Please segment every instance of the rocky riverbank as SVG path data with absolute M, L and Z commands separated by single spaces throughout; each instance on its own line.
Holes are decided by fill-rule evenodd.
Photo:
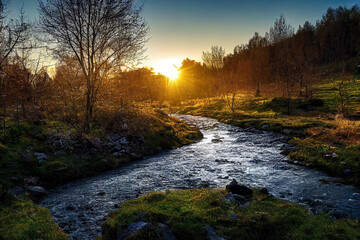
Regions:
M 1 162 L 6 179 L 1 179 L 3 188 L 10 187 L 10 192 L 15 198 L 27 191 L 32 200 L 38 200 L 46 194 L 46 189 L 80 178 L 93 175 L 119 166 L 125 163 L 158 153 L 164 150 L 175 148 L 201 139 L 201 133 L 196 129 L 188 126 L 176 119 L 168 116 L 160 111 L 156 110 L 148 121 L 149 126 L 142 126 L 143 131 L 131 135 L 127 130 L 128 126 L 122 126 L 123 131 L 119 132 L 109 131 L 103 132 L 101 137 L 91 134 L 79 134 L 62 126 L 56 128 L 44 122 L 37 126 L 31 126 L 26 135 L 18 136 L 18 142 L 10 143 L 2 146 L 0 150 L 3 155 Z
M 201 139 L 202 135 L 199 130 L 192 128 L 176 119 L 158 110 L 153 110 L 151 114 L 137 116 L 143 120 L 140 125 L 134 126 L 135 122 L 121 125 L 122 131 L 109 130 L 100 132 L 93 131 L 92 134 L 80 134 L 62 123 L 45 121 L 33 123 L 27 123 L 16 127 L 22 130 L 12 136 L 6 143 L 0 145 L 1 164 L 0 195 L 0 211 L 5 212 L 15 204 L 20 203 L 25 195 L 33 201 L 37 202 L 48 194 L 48 190 L 56 186 L 81 178 L 95 175 L 108 170 L 116 168 L 126 163 L 170 149 L 194 142 Z M 32 223 L 28 219 L 23 219 L 24 225 Z M 0 235 L 0 239 L 8 239 L 6 234 Z M 42 208 L 33 207 L 34 211 Z M 25 203 L 24 208 L 31 205 Z

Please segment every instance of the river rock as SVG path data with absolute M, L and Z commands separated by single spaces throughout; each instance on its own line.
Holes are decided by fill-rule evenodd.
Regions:
M 225 239 L 217 235 L 215 231 L 211 226 L 207 225 L 206 224 L 205 228 L 207 232 L 207 234 L 206 239 L 209 240 L 225 240 Z
M 67 154 L 67 152 L 63 150 L 61 150 L 54 152 L 54 155 L 57 156 L 63 156 Z
M 176 238 L 170 228 L 166 225 L 162 223 L 159 223 L 158 226 L 158 235 L 159 235 L 161 240 L 176 240 Z
M 23 151 L 22 153 L 21 151 L 20 158 L 21 156 L 22 160 L 26 160 L 26 161 L 30 160 L 30 157 L 28 152 L 27 151 Z
M 260 194 L 261 193 L 265 195 L 269 195 L 269 193 L 267 189 L 268 188 L 263 188 L 260 190 Z
M 131 153 L 130 155 L 132 159 L 140 159 L 141 157 L 141 156 L 135 153 Z
M 12 177 L 9 179 L 12 183 L 17 184 L 19 183 L 19 179 L 16 177 Z
M 236 203 L 235 197 L 234 197 L 233 193 L 229 192 L 225 197 L 225 200 L 226 198 L 229 202 L 233 203 Z
M 257 129 L 251 126 L 246 128 L 245 127 L 244 131 L 249 132 L 256 132 L 257 130 Z
M 286 145 L 281 148 L 282 151 L 279 153 L 286 156 L 292 152 L 297 150 L 297 146 Z
M 99 196 L 104 196 L 106 193 L 103 191 L 101 191 L 96 194 Z
M 47 193 L 45 189 L 39 186 L 28 186 L 27 188 L 26 186 L 26 191 L 29 193 L 29 197 L 34 200 L 39 200 L 47 195 Z
M 23 181 L 25 186 L 31 186 L 29 185 L 35 186 L 39 184 L 39 178 L 37 177 L 31 177 L 27 178 L 24 178 Z
M 116 240 L 124 240 L 129 236 L 136 233 L 141 232 L 139 231 L 147 229 L 151 230 L 153 229 L 153 225 L 151 223 L 145 222 L 132 222 L 125 231 L 121 233 L 117 233 L 116 238 Z
M 74 211 L 75 209 L 76 208 L 72 205 L 68 205 L 64 208 L 69 211 Z
M 211 142 L 214 143 L 219 143 L 223 141 L 219 139 L 218 139 L 212 139 Z
M 120 158 L 126 156 L 126 154 L 119 152 L 114 152 L 112 155 L 117 158 Z
M 92 138 L 85 134 L 82 135 L 83 140 L 91 149 L 94 148 L 98 151 L 101 152 L 103 151 L 102 144 L 103 144 L 101 140 L 98 138 Z
M 6 163 L 6 165 L 7 169 L 8 167 L 12 167 L 18 165 L 14 162 L 10 162 L 12 161 Z
M 243 185 L 238 184 L 238 183 L 234 178 L 230 184 L 226 185 L 226 189 L 228 192 L 232 192 L 233 194 L 237 194 L 239 195 L 249 197 L 247 196 L 252 196 L 253 190 Z
M 287 128 L 283 128 L 285 129 L 282 129 L 282 133 L 287 134 L 291 134 L 292 132 L 292 130 Z
M 248 202 L 246 198 L 244 196 L 236 194 L 233 194 L 234 197 L 237 202 L 240 206 L 246 204 Z
M 22 196 L 24 193 L 25 195 L 25 189 L 23 187 L 17 186 L 15 187 L 10 189 L 10 193 L 12 194 L 14 198 L 18 198 Z
M 40 164 L 48 160 L 49 160 L 48 156 L 44 153 L 34 152 L 34 154 Z
M 229 160 L 225 159 L 216 159 L 215 162 L 223 164 L 230 163 Z

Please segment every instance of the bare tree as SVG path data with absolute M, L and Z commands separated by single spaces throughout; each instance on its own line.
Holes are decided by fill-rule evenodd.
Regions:
M 336 93 L 335 98 L 336 96 L 337 108 L 338 112 L 343 116 L 348 113 L 348 112 L 350 109 L 350 95 L 349 90 L 350 89 L 346 88 L 343 78 L 340 82 L 336 82 L 335 80 L 332 80 L 333 83 L 336 87 L 337 92 Z
M 214 74 L 217 81 L 216 83 L 215 81 L 215 85 L 219 85 L 215 88 L 219 90 L 220 90 L 220 94 L 224 93 L 223 89 L 224 87 L 224 79 L 221 72 L 224 65 L 225 50 L 220 46 L 212 46 L 210 52 L 203 52 L 202 55 L 202 59 L 205 66 Z
M 125 65 L 135 61 L 143 53 L 144 45 L 147 40 L 148 28 L 145 21 L 140 15 L 142 8 L 137 6 L 133 0 L 40 0 L 39 13 L 40 11 L 40 25 L 45 34 L 50 35 L 53 41 L 54 51 L 59 56 L 64 54 L 75 55 L 85 77 L 86 99 L 84 114 L 84 131 L 89 133 L 89 121 L 92 116 L 93 108 L 104 80 L 112 73 L 118 71 Z
M 256 84 L 256 88 L 255 97 L 259 97 L 260 95 L 260 83 L 264 81 L 264 80 L 267 76 L 267 71 L 268 53 L 268 48 L 266 48 L 268 45 L 268 41 L 266 37 L 261 37 L 256 31 L 254 35 L 249 41 L 248 48 L 249 50 L 250 64 L 252 75 L 253 82 Z
M 23 10 L 20 11 L 20 15 L 19 19 L 11 20 L 6 19 L 8 13 L 6 9 L 7 1 L 0 0 L 0 71 L 1 87 L 0 92 L 2 96 L 3 120 L 2 127 L 4 131 L 6 127 L 7 105 L 6 98 L 7 100 L 7 87 L 5 74 L 4 70 L 4 66 L 8 61 L 10 56 L 14 51 L 18 45 L 25 41 L 28 37 L 27 33 L 30 25 L 24 21 L 24 14 Z
M 271 39 L 269 39 L 271 43 L 275 43 L 280 42 L 293 36 L 294 34 L 294 29 L 291 25 L 287 23 L 285 18 L 284 15 L 281 14 L 279 19 L 276 19 L 275 23 L 274 21 L 274 26 L 270 28 L 269 37 Z

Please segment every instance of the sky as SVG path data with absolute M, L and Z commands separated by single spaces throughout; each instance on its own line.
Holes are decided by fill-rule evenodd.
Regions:
M 147 60 L 143 62 L 143 65 L 157 68 L 157 66 L 167 63 L 171 65 L 179 65 L 183 59 L 188 58 L 201 61 L 202 51 L 209 51 L 212 45 L 224 46 L 226 53 L 231 53 L 236 45 L 249 42 L 248 41 L 256 31 L 262 35 L 266 33 L 273 24 L 276 18 L 279 18 L 280 14 L 284 14 L 289 23 L 296 28 L 307 20 L 314 24 L 319 20 L 329 7 L 345 6 L 350 7 L 356 4 L 360 4 L 360 0 L 304 0 L 300 1 L 286 0 L 136 0 L 142 2 L 144 5 L 143 15 L 147 22 L 150 28 L 150 39 L 146 46 L 147 50 Z M 28 19 L 37 19 L 38 15 L 37 8 L 38 4 L 38 0 L 10 0 L 10 9 L 12 16 L 17 12 L 22 5 L 26 13 Z

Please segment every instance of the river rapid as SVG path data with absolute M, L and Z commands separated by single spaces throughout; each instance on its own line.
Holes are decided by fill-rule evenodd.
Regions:
M 162 191 L 168 189 L 213 188 L 223 188 L 234 178 L 240 183 L 250 187 L 266 187 L 270 193 L 277 197 L 305 205 L 311 213 L 315 214 L 321 211 L 332 211 L 334 216 L 343 216 L 355 218 L 360 218 L 360 189 L 350 185 L 343 185 L 338 178 L 331 177 L 322 172 L 302 166 L 290 164 L 284 155 L 279 154 L 286 145 L 287 138 L 280 134 L 252 129 L 243 129 L 230 125 L 221 123 L 213 119 L 195 116 L 175 115 L 181 120 L 199 128 L 205 137 L 199 142 L 173 150 L 168 151 L 125 165 L 118 169 L 93 177 L 80 180 L 64 185 L 52 190 L 46 198 L 42 200 L 41 205 L 49 209 L 55 222 L 74 239 L 93 239 L 101 233 L 100 226 L 109 212 L 119 207 L 123 201 L 134 198 L 155 191 Z

